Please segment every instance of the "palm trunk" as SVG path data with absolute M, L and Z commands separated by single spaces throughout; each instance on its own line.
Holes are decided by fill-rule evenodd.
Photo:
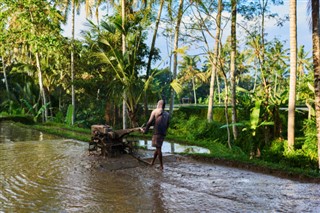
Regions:
M 100 24 L 99 19 L 99 5 L 96 5 L 96 11 L 95 13 L 98 29 Z
M 183 12 L 183 6 L 184 0 L 180 0 L 179 5 L 177 21 L 175 28 L 174 46 L 173 66 L 173 79 L 175 79 L 177 75 L 177 64 L 178 66 L 177 54 L 176 50 L 178 49 L 179 44 L 179 40 L 180 26 L 182 18 Z M 170 108 L 170 112 L 171 116 L 173 114 L 173 110 L 175 95 L 175 93 L 173 89 L 171 89 L 171 93 Z
M 221 92 L 220 83 L 219 76 L 216 72 L 215 76 L 216 76 L 217 87 L 218 97 L 218 103 L 221 104 Z
M 261 50 L 262 48 L 260 60 L 260 65 L 265 92 L 265 96 L 264 107 L 267 109 L 269 105 L 270 94 L 269 91 L 269 82 L 266 74 L 267 70 L 266 70 L 264 65 L 265 61 L 265 32 L 264 34 L 265 28 L 265 18 L 266 8 L 268 4 L 268 0 L 262 0 L 261 5 L 262 9 L 261 20 Z M 270 129 L 269 126 L 266 125 L 264 128 L 264 140 L 266 145 L 269 141 L 270 133 L 269 134 Z M 264 116 L 264 121 L 267 121 L 269 116 L 266 112 Z
M 236 100 L 236 83 L 235 79 L 236 71 L 236 20 L 237 10 L 236 12 L 237 6 L 237 2 L 236 0 L 232 0 L 231 3 L 232 7 L 232 11 L 231 34 L 231 61 L 230 65 L 231 83 L 231 95 L 232 115 L 232 123 L 235 124 L 237 121 Z M 234 140 L 236 140 L 238 135 L 236 124 L 232 126 L 233 130 L 233 134 Z
M 290 81 L 289 96 L 288 117 L 288 148 L 290 150 L 294 150 L 295 134 L 294 130 L 295 126 L 295 112 L 296 90 L 296 81 L 297 59 L 297 30 L 296 21 L 297 23 L 296 16 L 296 0 L 290 0 Z
M 256 61 L 257 61 L 256 58 L 254 64 L 256 65 L 254 69 L 255 69 L 254 80 L 253 93 L 255 93 L 257 81 L 258 73 L 257 63 L 258 64 Z
M 6 89 L 6 93 L 7 91 L 8 98 L 10 98 L 9 91 L 8 81 L 6 71 L 6 67 L 4 59 L 4 57 L 1 57 L 3 68 L 4 78 Z
M 74 82 L 74 47 L 75 29 L 75 0 L 72 0 L 72 31 L 71 48 L 71 68 L 71 90 L 72 102 L 73 110 L 72 114 L 71 125 L 74 125 L 75 119 L 75 99 Z
M 157 36 L 157 33 L 159 26 L 161 16 L 164 3 L 164 0 L 161 0 L 156 22 L 155 27 L 155 28 L 154 32 L 150 49 L 148 61 L 147 65 L 146 78 L 147 80 L 149 77 L 151 68 L 151 64 L 152 58 L 154 54 L 155 44 Z M 145 115 L 147 118 L 148 114 L 148 99 L 147 90 L 145 93 L 144 102 L 144 107 Z
M 231 136 L 230 131 L 229 125 L 228 108 L 228 84 L 227 79 L 225 73 L 224 74 L 225 90 L 225 96 L 224 107 L 225 115 L 227 130 L 228 141 L 227 141 L 229 149 L 233 148 L 231 146 L 230 134 Z
M 319 36 L 320 38 L 319 23 L 319 0 L 312 0 L 311 4 L 312 10 L 312 29 L 313 51 L 313 59 L 314 77 L 315 99 L 316 122 L 317 130 L 318 152 L 318 168 L 320 171 L 320 51 L 320 41 Z
M 194 103 L 196 106 L 197 102 L 197 98 L 196 94 L 195 81 L 193 76 L 192 78 L 193 91 L 194 95 Z
M 218 59 L 219 51 L 220 36 L 221 26 L 221 16 L 223 8 L 222 1 L 223 0 L 219 0 L 218 5 L 218 11 L 216 21 L 217 27 L 216 32 L 215 47 L 214 51 L 212 67 L 211 72 L 210 88 L 209 97 L 208 109 L 207 118 L 208 122 L 210 122 L 212 121 L 213 113 L 213 108 L 214 88 L 214 82 L 216 75 L 216 68 Z
M 161 0 L 159 9 L 155 25 L 155 29 L 153 35 L 152 41 L 149 54 L 147 66 L 146 77 L 148 78 L 150 74 L 151 64 L 152 58 L 154 54 L 155 44 L 157 36 L 157 32 L 159 27 L 161 15 L 162 13 L 162 9 L 164 4 L 164 0 Z
M 123 129 L 126 129 L 127 127 L 126 116 L 127 112 L 126 114 L 127 109 L 126 104 L 126 94 L 124 91 L 123 98 L 123 105 L 122 109 L 123 125 Z M 124 29 L 126 15 L 125 17 L 125 6 L 126 8 L 125 0 L 122 0 L 121 4 L 122 10 L 122 28 Z M 122 34 L 122 53 L 125 54 L 126 50 L 126 38 L 125 34 Z
M 47 102 L 44 89 L 43 84 L 42 73 L 40 63 L 39 54 L 37 53 L 35 55 L 36 57 L 36 61 L 38 72 L 39 85 L 41 98 L 42 98 L 42 102 L 43 106 L 46 106 Z M 42 121 L 46 122 L 48 117 L 48 112 L 47 107 L 45 107 L 44 116 L 44 120 Z

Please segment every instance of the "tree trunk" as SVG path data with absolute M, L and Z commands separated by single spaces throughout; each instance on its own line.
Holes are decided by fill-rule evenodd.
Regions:
M 229 149 L 233 148 L 231 146 L 230 134 L 231 136 L 230 131 L 229 125 L 228 108 L 228 97 L 229 99 L 228 94 L 228 83 L 225 73 L 224 74 L 225 89 L 226 93 L 225 91 L 225 96 L 224 107 L 225 115 L 227 130 L 228 141 L 227 141 Z
M 127 112 L 126 114 L 127 109 L 126 104 L 126 94 L 124 91 L 123 98 L 123 105 L 122 109 L 123 129 L 126 129 L 127 127 L 126 116 Z M 125 20 L 126 16 L 125 11 L 126 3 L 125 5 L 125 0 L 122 0 L 121 4 L 122 10 L 122 27 L 124 30 L 125 24 Z M 125 34 L 122 34 L 122 50 L 123 56 L 126 52 L 126 38 Z
M 139 126 L 137 117 L 137 113 L 135 111 L 137 110 L 132 111 L 128 110 L 128 116 L 130 119 L 131 124 L 131 128 L 134 128 Z
M 212 121 L 213 113 L 213 108 L 214 88 L 214 82 L 216 75 L 217 64 L 219 52 L 220 37 L 221 25 L 221 16 L 223 8 L 222 1 L 223 0 L 219 0 L 218 5 L 218 10 L 216 20 L 217 24 L 216 22 L 217 27 L 216 32 L 215 44 L 214 53 L 212 61 L 211 77 L 210 84 L 209 101 L 208 105 L 208 109 L 207 118 L 208 122 L 210 122 Z
M 72 116 L 71 125 L 74 125 L 75 119 L 75 99 L 74 82 L 74 47 L 75 29 L 75 0 L 72 0 L 72 31 L 71 48 L 71 66 L 71 89 L 72 103 L 73 109 Z
M 313 52 L 313 59 L 314 77 L 315 99 L 316 122 L 317 131 L 318 151 L 318 167 L 320 171 L 320 51 L 320 43 L 319 35 L 320 37 L 319 24 L 319 0 L 313 0 L 311 1 L 312 13 L 312 30 Z
M 282 129 L 282 124 L 280 116 L 280 110 L 278 105 L 276 105 L 275 107 L 274 105 L 273 111 L 273 115 L 274 125 L 273 134 L 275 138 L 282 138 L 282 133 L 283 127 Z
M 157 32 L 159 27 L 160 20 L 162 12 L 162 9 L 164 4 L 164 0 L 161 0 L 160 5 L 158 12 L 157 19 L 156 18 L 155 28 L 152 39 L 149 55 L 148 60 L 146 74 L 146 78 L 148 78 L 150 74 L 151 66 L 151 64 L 152 58 L 154 54 L 155 44 L 157 36 Z
M 222 101 L 221 100 L 221 90 L 219 78 L 219 76 L 216 72 L 215 76 L 216 76 L 217 89 L 218 95 L 218 104 L 220 105 Z M 213 97 L 214 99 L 214 96 Z
M 183 12 L 183 8 L 184 0 L 180 0 L 179 5 L 177 20 L 175 28 L 174 44 L 174 48 L 173 65 L 173 79 L 175 79 L 177 75 L 177 70 L 178 62 L 176 49 L 177 51 L 179 44 L 179 40 L 180 26 L 182 18 Z M 174 103 L 175 93 L 173 89 L 171 89 L 171 94 L 170 107 L 170 111 L 169 109 L 171 116 L 173 113 L 173 109 Z
M 6 89 L 7 94 L 10 99 L 9 90 L 8 81 L 6 71 L 6 65 L 4 59 L 5 61 L 4 57 L 1 57 L 3 68 L 4 78 Z
M 232 115 L 232 123 L 235 124 L 237 121 L 236 99 L 236 83 L 235 79 L 236 75 L 236 28 L 237 4 L 237 0 L 231 0 L 232 12 L 231 10 L 232 15 L 231 30 L 231 60 L 230 65 L 231 85 L 231 95 Z M 232 125 L 234 141 L 235 139 L 236 141 L 238 134 L 236 125 Z
M 192 82 L 194 97 L 194 103 L 196 106 L 197 102 L 196 90 L 195 85 L 195 80 L 193 76 L 192 78 Z
M 43 122 L 46 122 L 48 117 L 48 111 L 46 106 L 47 102 L 44 89 L 43 84 L 42 73 L 40 63 L 39 54 L 37 53 L 35 54 L 36 58 L 36 63 L 38 71 L 39 87 L 40 91 L 40 95 L 42 99 L 42 103 L 44 107 L 45 105 L 44 118 Z
M 147 65 L 146 76 L 146 81 L 149 77 L 151 68 L 151 64 L 152 58 L 154 54 L 155 44 L 157 36 L 157 33 L 159 26 L 161 16 L 164 3 L 164 0 L 161 0 L 160 2 L 160 6 L 158 12 L 157 18 L 156 21 L 155 28 L 154 32 L 150 49 L 148 61 Z M 148 98 L 147 91 L 145 92 L 144 103 L 144 107 L 145 117 L 148 117 Z
M 268 77 L 266 73 L 269 70 L 266 70 L 264 65 L 265 61 L 265 32 L 264 34 L 265 28 L 265 17 L 266 9 L 268 4 L 268 0 L 262 0 L 261 5 L 262 12 L 261 17 L 261 47 L 260 66 L 261 71 L 262 75 L 263 83 L 265 91 L 265 97 L 264 106 L 266 110 L 269 106 L 270 93 L 269 92 L 269 80 L 267 79 Z M 269 143 L 270 135 L 270 129 L 268 125 L 264 126 L 264 140 L 265 144 Z M 265 111 L 264 120 L 265 121 L 267 121 L 269 116 L 267 111 L 266 113 Z
M 290 150 L 294 150 L 295 134 L 294 130 L 295 126 L 295 113 L 296 91 L 296 81 L 297 59 L 297 30 L 296 21 L 297 23 L 296 14 L 296 0 L 290 0 L 290 79 L 289 96 L 288 117 L 288 149 Z

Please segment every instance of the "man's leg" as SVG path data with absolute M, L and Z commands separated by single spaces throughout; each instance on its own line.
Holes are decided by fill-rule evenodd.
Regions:
M 159 148 L 157 148 L 159 158 L 160 164 L 160 168 L 163 169 L 163 165 L 162 156 L 162 151 L 160 146 Z
M 154 163 L 158 155 L 158 148 L 156 148 L 156 150 L 154 152 L 153 161 L 152 159 L 151 165 L 154 165 Z

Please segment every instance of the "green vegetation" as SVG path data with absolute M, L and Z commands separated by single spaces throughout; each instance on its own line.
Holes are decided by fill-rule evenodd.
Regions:
M 320 70 L 319 48 L 314 45 L 313 50 L 306 50 L 304 46 L 298 47 L 292 40 L 288 50 L 286 42 L 289 38 L 280 39 L 267 36 L 270 23 L 286 24 L 286 18 L 275 13 L 270 8 L 282 5 L 283 1 L 209 1 L 120 1 L 77 1 L 19 0 L 0 0 L 0 114 L 3 118 L 31 124 L 36 123 L 32 127 L 55 134 L 87 141 L 90 137 L 89 127 L 94 124 L 107 124 L 116 129 L 140 126 L 147 121 L 151 109 L 158 99 L 165 98 L 172 117 L 168 139 L 197 145 L 211 149 L 211 154 L 207 157 L 240 161 L 269 166 L 299 170 L 316 174 L 320 167 L 320 128 L 320 87 Z M 80 38 L 76 38 L 73 31 L 71 39 L 62 35 L 62 27 L 68 21 L 67 17 L 72 13 L 72 30 L 75 26 L 75 11 L 85 6 L 89 15 L 95 9 L 97 21 L 88 15 L 87 28 L 83 31 Z M 312 4 L 313 42 L 320 45 L 319 40 L 317 4 Z M 110 8 L 100 20 L 99 11 L 106 5 Z M 164 37 L 167 42 L 157 42 L 157 35 Z M 193 104 L 189 107 L 174 107 L 178 104 Z M 289 32 L 294 35 L 297 29 L 292 27 Z M 229 25 L 231 20 L 231 34 L 227 35 Z M 290 10 L 294 14 L 295 7 L 291 5 Z M 153 32 L 152 43 L 149 33 Z
M 182 144 L 193 145 L 199 146 L 210 150 L 210 154 L 193 154 L 193 158 L 201 159 L 207 161 L 211 161 L 225 165 L 231 165 L 247 169 L 254 168 L 254 170 L 261 172 L 265 172 L 273 174 L 281 173 L 282 176 L 291 177 L 320 178 L 317 166 L 317 151 L 315 133 L 316 135 L 315 125 L 314 121 L 306 120 L 305 137 L 297 139 L 295 151 L 289 152 L 285 148 L 286 140 L 277 139 L 272 141 L 270 146 L 266 146 L 261 151 L 261 155 L 259 156 L 252 152 L 253 148 L 258 143 L 257 138 L 263 138 L 262 131 L 257 131 L 257 135 L 253 137 L 250 131 L 241 131 L 238 140 L 232 143 L 232 149 L 229 149 L 227 145 L 226 129 L 224 128 L 222 123 L 216 121 L 208 123 L 199 113 L 204 108 L 191 106 L 193 107 L 182 107 L 175 112 L 175 116 L 171 121 L 166 139 L 170 141 Z M 85 128 L 73 127 L 67 124 L 62 124 L 52 122 L 48 122 L 44 124 L 37 124 L 27 125 L 27 128 L 32 128 L 52 134 L 67 138 L 70 138 L 86 142 L 90 141 L 91 135 L 90 128 Z M 146 136 L 139 133 L 133 133 L 135 137 L 146 137 L 150 139 L 151 135 Z M 221 111 L 218 107 L 213 112 Z

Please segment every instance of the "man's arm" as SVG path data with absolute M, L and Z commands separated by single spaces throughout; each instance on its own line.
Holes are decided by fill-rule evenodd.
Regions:
M 147 133 L 150 127 L 153 123 L 155 118 L 155 111 L 152 111 L 152 112 L 148 121 L 144 130 L 144 133 Z

